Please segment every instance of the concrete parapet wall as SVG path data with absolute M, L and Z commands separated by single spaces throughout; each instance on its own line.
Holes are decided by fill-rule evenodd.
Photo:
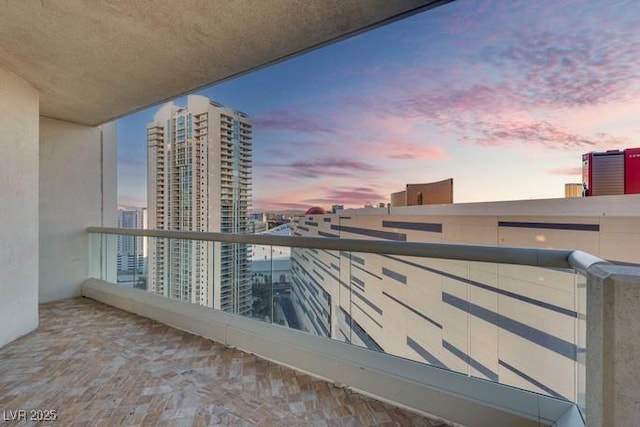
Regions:
M 587 295 L 587 377 L 586 388 L 587 422 L 589 426 L 637 426 L 640 420 L 640 267 L 620 266 L 605 264 L 597 264 L 588 270 Z

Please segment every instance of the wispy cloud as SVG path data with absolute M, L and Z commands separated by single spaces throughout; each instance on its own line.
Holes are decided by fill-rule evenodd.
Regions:
M 489 112 L 496 113 L 504 110 L 513 105 L 515 96 L 510 86 L 504 82 L 495 84 L 475 83 L 461 86 L 457 83 L 437 87 L 419 86 L 419 81 L 408 87 L 401 88 L 397 101 L 388 103 L 387 114 L 398 114 L 410 118 L 418 118 L 425 122 L 445 125 L 457 120 L 463 120 L 470 115 L 483 115 Z
M 571 167 L 561 168 L 547 169 L 547 173 L 554 175 L 573 176 L 578 176 L 582 174 L 582 168 L 578 166 L 579 167 Z
M 271 198 L 266 198 L 264 199 L 257 199 L 254 201 L 260 209 L 286 210 L 299 210 L 304 211 L 310 207 L 307 203 L 293 202 L 279 202 L 275 201 Z
M 576 34 L 547 31 L 533 34 L 516 33 L 508 45 L 495 45 L 484 48 L 481 56 L 498 69 L 507 71 L 506 76 L 514 89 L 513 94 L 518 96 L 518 101 L 528 106 L 573 107 L 630 99 L 637 90 L 640 67 L 640 58 L 637 54 L 640 49 L 640 41 L 619 33 L 612 32 L 602 28 L 597 30 L 584 30 Z
M 320 204 L 318 203 L 331 204 L 340 203 L 350 205 L 362 205 L 367 202 L 373 202 L 384 201 L 388 199 L 389 195 L 380 194 L 379 192 L 371 188 L 363 187 L 341 187 L 337 188 L 327 189 L 322 197 L 307 199 L 306 202 Z
M 327 117 L 313 116 L 298 110 L 278 109 L 253 118 L 252 120 L 255 128 L 274 131 L 292 131 L 301 133 L 320 134 L 332 134 L 337 132 L 335 123 Z
M 378 182 L 372 182 L 362 181 L 360 185 L 337 185 L 333 186 L 325 183 L 313 183 L 292 189 L 274 189 L 274 193 L 267 197 L 259 198 L 254 201 L 256 206 L 265 209 L 306 209 L 312 206 L 320 206 L 327 209 L 334 204 L 342 204 L 346 206 L 362 206 L 367 202 L 375 203 L 388 201 L 389 194 L 382 190 Z
M 401 142 L 397 141 L 388 147 L 387 154 L 390 159 L 407 160 L 427 160 L 431 161 L 436 160 L 443 160 L 446 156 L 445 152 L 442 147 L 434 145 L 423 145 Z
M 498 40 L 487 34 L 485 42 L 478 40 L 480 54 L 467 60 L 468 70 L 455 70 L 451 73 L 436 73 L 417 67 L 404 69 L 400 77 L 390 78 L 381 85 L 386 88 L 383 93 L 370 94 L 371 99 L 352 104 L 360 108 L 364 113 L 383 121 L 392 116 L 411 123 L 415 127 L 420 124 L 433 125 L 442 132 L 451 133 L 459 140 L 480 145 L 493 145 L 536 144 L 553 148 L 593 147 L 627 142 L 625 138 L 609 133 L 586 131 L 587 123 L 578 123 L 569 127 L 557 121 L 557 117 L 579 109 L 627 102 L 640 96 L 640 38 L 631 36 L 636 32 L 628 25 L 578 29 L 561 32 L 567 22 L 558 21 L 558 31 L 530 29 L 526 32 L 515 30 Z M 472 16 L 477 13 L 483 14 L 484 10 L 476 10 L 471 15 L 463 14 L 454 19 L 467 24 L 473 23 Z M 402 159 L 411 157 L 411 153 L 396 157 Z M 514 14 L 510 9 L 506 15 Z M 564 9 L 572 10 L 567 4 Z
M 613 143 L 623 143 L 620 139 L 601 133 L 597 134 L 592 137 L 586 137 L 561 128 L 547 121 L 528 122 L 516 121 L 508 121 L 504 122 L 481 122 L 474 125 L 481 136 L 471 139 L 475 143 L 485 146 L 493 146 L 520 143 L 542 146 L 553 149 L 564 148 L 591 148 Z
M 139 208 L 147 206 L 146 199 L 139 197 L 127 195 L 119 195 L 118 200 L 118 208 Z
M 285 163 L 257 163 L 257 166 L 266 168 L 275 169 L 279 172 L 282 177 L 295 178 L 344 177 L 357 176 L 361 176 L 363 172 L 379 172 L 380 168 L 372 164 L 360 161 L 333 157 L 318 157 L 311 160 L 298 160 Z

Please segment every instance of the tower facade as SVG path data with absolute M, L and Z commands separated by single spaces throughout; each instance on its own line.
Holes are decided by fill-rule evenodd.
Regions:
M 247 212 L 251 199 L 251 173 L 252 127 L 246 114 L 223 106 L 203 96 L 188 96 L 186 108 L 169 103 L 160 108 L 147 128 L 149 228 L 162 230 L 243 233 L 247 232 Z M 248 249 L 246 245 L 171 239 L 150 239 L 148 289 L 165 296 L 240 314 L 249 314 L 251 309 L 251 286 L 248 269 Z
M 145 268 L 145 262 L 147 254 L 145 238 L 137 236 L 124 236 L 118 236 L 117 243 L 117 260 L 118 272 L 131 274 L 136 273 L 143 273 Z M 146 228 L 146 214 L 147 212 L 145 208 L 137 208 L 133 209 L 118 209 L 118 228 L 126 228 L 141 229 Z

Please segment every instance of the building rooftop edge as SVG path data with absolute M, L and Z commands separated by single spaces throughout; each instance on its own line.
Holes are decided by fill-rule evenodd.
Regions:
M 339 215 L 355 214 L 360 215 L 384 215 L 388 214 L 401 215 L 494 215 L 529 216 L 541 215 L 552 216 L 640 216 L 640 195 L 628 195 L 621 195 L 585 197 L 577 198 L 562 198 L 475 202 L 458 203 L 439 205 L 424 205 L 375 208 L 365 208 L 347 209 L 340 211 Z

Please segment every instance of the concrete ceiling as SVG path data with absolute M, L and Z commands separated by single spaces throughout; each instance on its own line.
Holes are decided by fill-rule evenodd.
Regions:
M 449 1 L 435 0 L 90 0 L 6 0 L 0 8 L 0 67 L 25 79 L 40 91 L 41 115 L 87 125 L 96 125 L 194 90 L 232 77 L 416 12 Z

